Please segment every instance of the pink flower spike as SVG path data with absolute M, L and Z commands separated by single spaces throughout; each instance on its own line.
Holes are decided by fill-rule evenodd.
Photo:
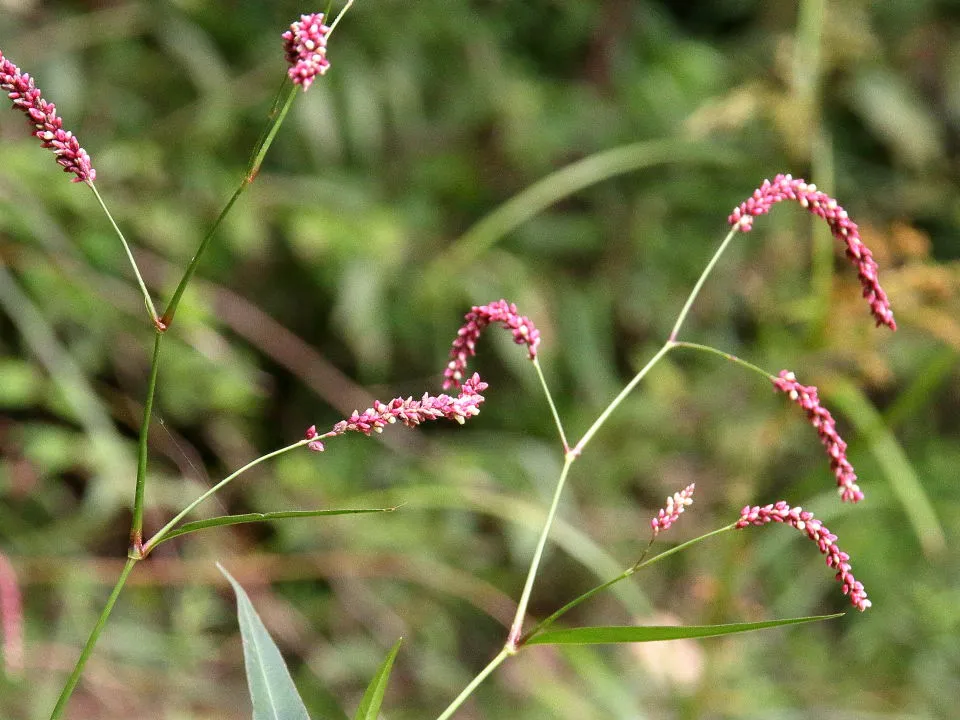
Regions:
M 411 428 L 424 422 L 443 418 L 462 424 L 468 419 L 478 414 L 484 399 L 482 393 L 488 386 L 476 373 L 463 383 L 460 394 L 456 397 L 443 394 L 435 397 L 425 393 L 420 400 L 398 397 L 387 403 L 375 401 L 372 407 L 361 413 L 356 411 L 348 418 L 335 424 L 331 430 L 323 435 L 318 435 L 314 425 L 307 430 L 305 437 L 313 441 L 307 445 L 311 450 L 320 451 L 324 449 L 320 439 L 338 436 L 350 432 L 359 432 L 368 436 L 375 432 L 381 432 L 385 427 L 398 421 Z
M 846 456 L 847 445 L 837 432 L 834 419 L 829 411 L 821 406 L 816 386 L 803 386 L 796 379 L 795 374 L 787 370 L 782 370 L 777 378 L 772 380 L 774 387 L 788 395 L 790 399 L 804 409 L 808 419 L 817 432 L 829 458 L 831 468 L 836 478 L 839 492 L 843 501 L 856 503 L 863 499 L 864 495 L 857 483 L 857 476 Z
M 655 537 L 659 532 L 667 529 L 675 522 L 684 511 L 685 507 L 690 506 L 693 501 L 692 497 L 695 489 L 695 484 L 690 484 L 681 491 L 674 493 L 673 496 L 667 498 L 665 507 L 659 510 L 658 515 L 651 520 L 651 526 Z
M 6 92 L 14 107 L 26 114 L 34 130 L 33 135 L 41 140 L 42 147 L 51 149 L 65 172 L 75 174 L 74 182 L 84 182 L 92 185 L 96 176 L 96 171 L 91 165 L 89 156 L 72 133 L 63 129 L 63 119 L 57 114 L 55 105 L 46 101 L 30 75 L 23 72 L 0 52 L 0 87 Z
M 754 217 L 767 213 L 774 204 L 784 200 L 794 200 L 810 212 L 826 221 L 834 237 L 845 244 L 847 257 L 857 269 L 863 292 L 878 326 L 885 325 L 896 331 L 896 325 L 887 295 L 879 284 L 878 268 L 870 250 L 862 243 L 857 224 L 850 220 L 847 213 L 833 198 L 818 190 L 814 184 L 807 184 L 803 179 L 794 179 L 789 175 L 778 174 L 772 182 L 765 180 L 752 196 L 735 208 L 727 221 L 745 232 L 751 231 Z
M 2 644 L 4 664 L 7 674 L 19 673 L 23 668 L 23 613 L 22 600 L 14 568 L 5 555 L 0 552 L 0 629 L 2 629 Z
M 467 365 L 468 358 L 476 354 L 476 344 L 482 331 L 490 324 L 500 322 L 504 328 L 512 331 L 516 343 L 527 346 L 531 360 L 535 359 L 540 340 L 540 333 L 529 318 L 519 315 L 515 305 L 502 299 L 486 305 L 473 307 L 465 316 L 466 323 L 459 329 L 450 353 L 450 360 L 444 372 L 445 380 L 442 388 L 459 387 Z
M 803 511 L 801 507 L 792 508 L 784 501 L 780 501 L 773 505 L 744 507 L 735 527 L 739 529 L 752 525 L 763 525 L 772 521 L 788 524 L 804 533 L 818 545 L 819 551 L 827 557 L 826 562 L 828 566 L 836 570 L 835 578 L 842 584 L 842 592 L 849 597 L 851 604 L 863 612 L 872 605 L 862 584 L 853 576 L 848 554 L 840 550 L 836 543 L 837 537 L 828 530 L 811 512 Z
M 331 65 L 326 57 L 327 38 L 331 28 L 323 23 L 325 16 L 321 13 L 300 16 L 300 20 L 291 24 L 290 29 L 282 35 L 287 62 L 290 66 L 288 74 L 293 82 L 302 86 L 307 91 L 317 75 L 324 75 Z

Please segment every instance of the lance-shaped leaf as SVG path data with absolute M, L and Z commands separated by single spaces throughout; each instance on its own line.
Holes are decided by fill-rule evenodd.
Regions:
M 367 688 L 354 716 L 354 720 L 378 720 L 380 709 L 394 661 L 402 643 L 401 637 L 391 649 Z

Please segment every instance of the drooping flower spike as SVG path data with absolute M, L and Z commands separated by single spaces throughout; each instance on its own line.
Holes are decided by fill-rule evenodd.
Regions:
M 306 431 L 306 438 L 310 440 L 308 448 L 319 453 L 325 450 L 322 440 L 352 432 L 359 432 L 369 436 L 374 432 L 382 432 L 383 428 L 398 421 L 409 427 L 415 427 L 423 422 L 443 418 L 463 424 L 466 420 L 478 414 L 484 398 L 481 393 L 489 386 L 480 379 L 479 374 L 475 373 L 472 377 L 463 382 L 460 394 L 456 398 L 445 394 L 434 396 L 425 393 L 420 400 L 398 397 L 387 403 L 375 401 L 374 406 L 361 413 L 356 411 L 347 419 L 336 423 L 330 431 L 321 436 L 313 425 Z
M 475 306 L 465 316 L 466 323 L 459 329 L 450 353 L 450 360 L 444 373 L 445 378 L 443 388 L 458 387 L 465 372 L 469 357 L 474 356 L 476 351 L 476 343 L 483 330 L 490 324 L 500 322 L 504 328 L 512 331 L 516 343 L 527 346 L 530 359 L 535 359 L 540 340 L 540 333 L 529 318 L 519 315 L 515 305 L 502 299 L 483 306 Z
M 14 107 L 27 115 L 34 129 L 33 135 L 41 140 L 42 147 L 51 149 L 66 173 L 73 173 L 76 177 L 71 181 L 92 184 L 97 176 L 87 152 L 80 146 L 76 137 L 70 132 L 64 130 L 62 118 L 57 114 L 55 105 L 45 100 L 29 74 L 24 73 L 0 52 L 0 87 L 6 92 Z
M 681 491 L 675 493 L 670 497 L 667 498 L 665 507 L 659 510 L 658 515 L 651 520 L 651 525 L 654 536 L 658 535 L 660 531 L 666 530 L 675 522 L 684 511 L 685 507 L 692 505 L 693 499 L 692 497 L 695 489 L 695 484 L 690 484 Z
M 848 554 L 842 551 L 836 544 L 837 536 L 831 533 L 811 512 L 805 511 L 800 507 L 792 508 L 784 501 L 780 501 L 773 505 L 744 507 L 735 527 L 742 528 L 752 525 L 764 525 L 772 521 L 787 524 L 804 533 L 817 544 L 820 552 L 826 556 L 826 564 L 836 570 L 835 578 L 842 584 L 842 592 L 849 597 L 851 604 L 863 612 L 872 605 L 863 586 L 853 575 Z
M 793 372 L 782 370 L 777 378 L 772 379 L 774 387 L 785 394 L 805 411 L 808 419 L 817 432 L 829 458 L 831 468 L 836 478 L 839 492 L 843 501 L 856 503 L 863 499 L 864 495 L 857 483 L 857 476 L 853 467 L 846 457 L 847 444 L 837 433 L 835 421 L 830 412 L 820 404 L 817 387 L 813 386 L 804 386 L 797 381 Z
M 292 23 L 289 30 L 282 34 L 287 62 L 290 66 L 288 74 L 293 82 L 302 86 L 307 91 L 317 75 L 324 75 L 330 67 L 326 54 L 327 39 L 332 27 L 324 24 L 324 13 L 315 13 L 301 16 L 300 20 Z
M 887 295 L 880 285 L 878 278 L 878 267 L 870 251 L 862 241 L 857 224 L 850 220 L 847 213 L 833 198 L 818 190 L 814 184 L 807 184 L 803 179 L 795 179 L 790 175 L 778 174 L 772 182 L 765 180 L 752 196 L 738 206 L 728 218 L 728 222 L 745 232 L 751 231 L 754 217 L 767 213 L 774 204 L 784 200 L 796 201 L 810 212 L 824 219 L 836 239 L 845 243 L 847 257 L 857 269 L 859 279 L 877 325 L 885 325 L 893 331 L 897 328 Z

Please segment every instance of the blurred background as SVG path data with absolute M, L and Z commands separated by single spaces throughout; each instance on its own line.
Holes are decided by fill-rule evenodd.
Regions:
M 660 542 L 663 548 L 735 520 L 741 506 L 785 500 L 815 511 L 838 534 L 875 606 L 832 622 L 707 641 L 628 647 L 535 648 L 504 664 L 460 711 L 461 718 L 960 718 L 960 483 L 960 302 L 960 5 L 950 0 L 657 2 L 653 0 L 358 0 L 329 43 L 330 72 L 297 100 L 256 182 L 238 203 L 201 265 L 164 345 L 151 442 L 146 527 L 153 532 L 201 491 L 246 462 L 380 399 L 438 392 L 450 342 L 470 305 L 508 297 L 541 328 L 541 362 L 571 437 L 576 439 L 664 340 L 689 290 L 726 231 L 726 215 L 766 177 L 789 171 L 838 196 L 878 259 L 900 330 L 875 329 L 853 269 L 825 228 L 797 207 L 779 206 L 729 249 L 702 292 L 682 336 L 731 351 L 773 372 L 789 367 L 833 409 L 868 500 L 842 507 L 821 445 L 802 413 L 755 376 L 709 355 L 674 352 L 631 395 L 575 465 L 530 607 L 540 617 L 634 563 L 649 537 L 649 519 L 668 495 L 696 481 L 696 503 Z M 241 718 L 250 716 L 233 596 L 213 564 L 219 560 L 243 583 L 286 658 L 315 719 L 349 716 L 391 644 L 404 637 L 384 708 L 391 719 L 435 717 L 500 648 L 563 459 L 534 371 L 507 332 L 490 331 L 474 365 L 490 383 L 483 414 L 469 423 L 335 438 L 322 455 L 294 452 L 245 475 L 194 515 L 404 504 L 392 514 L 308 519 L 214 530 L 167 543 L 135 569 L 69 708 L 68 718 Z M 24 601 L 22 658 L 9 642 L 0 687 L 0 719 L 46 717 L 123 564 L 152 333 L 120 246 L 89 190 L 68 182 L 16 112 L 3 111 L 0 130 L 0 545 Z M 285 1 L 51 2 L 0 0 L 0 50 L 34 78 L 94 159 L 98 187 L 126 233 L 160 306 L 240 177 L 285 73 L 279 34 L 311 6 Z M 786 527 L 725 534 L 644 572 L 578 609 L 568 620 L 576 624 L 714 623 L 852 610 L 813 545 Z

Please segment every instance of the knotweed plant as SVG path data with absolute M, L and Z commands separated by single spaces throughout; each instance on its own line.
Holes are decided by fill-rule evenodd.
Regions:
M 323 13 L 304 14 L 282 34 L 282 47 L 288 64 L 287 82 L 236 190 L 198 247 L 162 312 L 158 312 L 125 239 L 96 188 L 97 175 L 90 157 L 31 78 L 0 51 L 0 83 L 15 108 L 26 115 L 32 132 L 74 182 L 89 186 L 122 244 L 143 297 L 153 335 L 153 351 L 141 425 L 127 562 L 50 716 L 60 718 L 131 571 L 161 543 L 181 535 L 229 524 L 296 517 L 385 511 L 396 508 L 285 511 L 184 522 L 194 508 L 254 466 L 288 452 L 313 450 L 319 463 L 334 438 L 352 432 L 371 436 L 399 423 L 413 430 L 426 421 L 451 421 L 463 426 L 480 412 L 489 385 L 467 369 L 485 329 L 499 326 L 511 332 L 514 341 L 523 347 L 542 388 L 555 422 L 563 463 L 539 537 L 531 553 L 525 584 L 520 588 L 514 618 L 505 635 L 503 648 L 437 717 L 451 718 L 476 688 L 503 663 L 522 650 L 538 644 L 624 642 L 710 636 L 819 619 L 823 617 L 711 626 L 667 627 L 578 627 L 557 629 L 556 624 L 569 610 L 652 564 L 723 532 L 774 523 L 792 526 L 816 544 L 852 606 L 862 612 L 872 605 L 862 584 L 854 576 L 849 555 L 840 549 L 837 538 L 812 514 L 781 499 L 766 505 L 747 506 L 726 526 L 648 558 L 656 540 L 692 509 L 695 488 L 692 484 L 674 493 L 650 520 L 650 540 L 634 564 L 619 575 L 562 605 L 546 619 L 529 624 L 527 610 L 566 483 L 578 481 L 571 469 L 622 402 L 667 354 L 679 351 L 705 352 L 729 361 L 764 380 L 802 410 L 823 444 L 842 501 L 856 503 L 865 497 L 831 413 L 821 403 L 816 387 L 801 384 L 792 371 L 770 372 L 722 350 L 682 339 L 680 333 L 692 306 L 718 260 L 736 236 L 752 230 L 755 219 L 783 200 L 791 200 L 825 221 L 855 267 L 868 307 L 877 325 L 897 329 L 887 296 L 879 282 L 877 265 L 853 221 L 835 200 L 805 181 L 784 174 L 764 183 L 728 216 L 731 227 L 687 297 L 665 342 L 577 440 L 571 443 L 541 368 L 541 337 L 533 320 L 504 298 L 471 307 L 454 337 L 443 374 L 442 390 L 453 392 L 376 401 L 364 411 L 356 411 L 324 432 L 311 425 L 300 439 L 251 461 L 206 491 L 153 534 L 145 536 L 144 515 L 149 429 L 164 336 L 170 332 L 184 292 L 221 223 L 243 192 L 254 182 L 265 155 L 296 97 L 321 79 L 332 67 L 327 55 L 332 34 L 352 0 L 329 25 Z M 8 663 L 19 656 L 19 597 L 7 563 L 0 554 L 0 602 Z M 250 683 L 256 717 L 270 698 L 282 696 L 303 706 L 285 670 L 272 675 L 276 684 L 265 693 L 261 685 Z M 394 648 L 361 704 L 361 717 L 376 717 L 395 652 Z M 278 654 L 258 661 L 282 665 Z M 242 589 L 235 585 L 243 608 Z

